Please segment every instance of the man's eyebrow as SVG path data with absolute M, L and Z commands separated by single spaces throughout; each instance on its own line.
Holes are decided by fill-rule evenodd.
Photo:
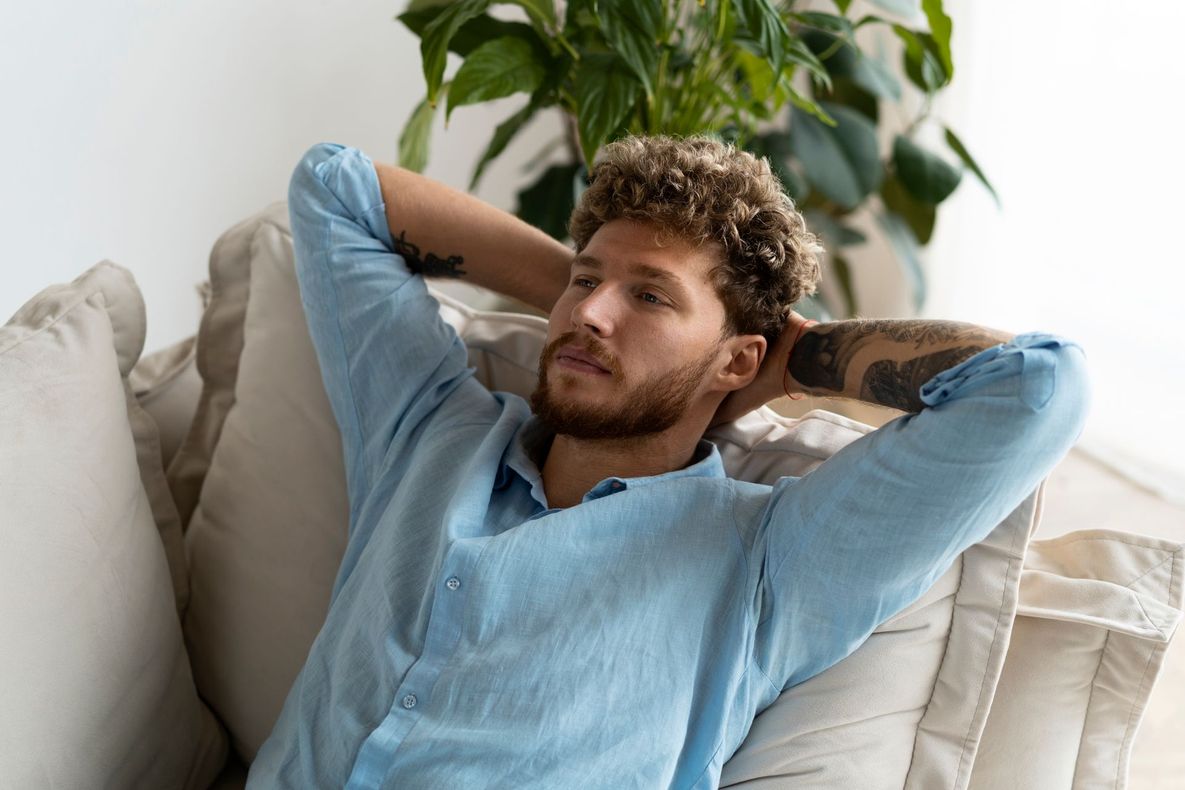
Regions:
M 628 265 L 631 272 L 670 286 L 674 288 L 683 289 L 683 283 L 678 277 L 663 269 L 647 264 L 639 262 L 633 262 Z M 599 270 L 603 268 L 602 261 L 590 255 L 582 254 L 576 256 L 572 262 L 572 267 L 579 266 Z

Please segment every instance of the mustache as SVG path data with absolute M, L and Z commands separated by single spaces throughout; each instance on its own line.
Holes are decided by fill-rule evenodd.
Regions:
M 559 349 L 565 346 L 572 345 L 591 355 L 617 379 L 621 378 L 621 369 L 619 363 L 602 342 L 593 337 L 589 337 L 582 341 L 579 334 L 573 331 L 569 331 L 562 334 L 544 348 L 540 358 L 540 370 L 545 371 L 548 364 L 553 361 Z

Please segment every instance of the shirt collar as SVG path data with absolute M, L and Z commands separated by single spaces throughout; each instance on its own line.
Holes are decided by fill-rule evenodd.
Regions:
M 542 504 L 547 501 L 544 495 L 540 468 L 555 435 L 535 415 L 531 415 L 520 427 L 505 452 L 495 480 L 495 488 L 502 488 L 509 484 L 510 472 L 514 472 L 531 485 L 533 495 Z M 643 488 L 658 482 L 691 477 L 722 478 L 726 476 L 721 456 L 716 445 L 704 438 L 698 442 L 691 464 L 683 468 L 655 475 L 638 477 L 609 477 L 596 484 L 584 497 L 586 501 L 633 488 Z

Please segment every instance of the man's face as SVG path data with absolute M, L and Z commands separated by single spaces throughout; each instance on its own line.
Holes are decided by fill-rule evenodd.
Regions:
M 573 262 L 568 286 L 550 313 L 548 342 L 540 358 L 539 383 L 531 401 L 534 412 L 558 433 L 585 439 L 620 439 L 662 432 L 679 422 L 696 400 L 709 392 L 713 369 L 725 362 L 720 350 L 725 308 L 708 276 L 716 261 L 713 247 L 696 249 L 679 241 L 658 247 L 653 226 L 620 218 L 601 227 Z

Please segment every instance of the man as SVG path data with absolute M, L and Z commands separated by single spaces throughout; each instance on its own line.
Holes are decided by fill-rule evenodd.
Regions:
M 1080 347 L 1048 333 L 1011 334 L 955 321 L 851 320 L 809 325 L 790 306 L 818 283 L 817 244 L 765 162 L 709 139 L 631 138 L 606 147 L 571 222 L 574 252 L 490 205 L 341 145 L 314 145 L 293 172 L 289 200 L 299 288 L 329 399 L 341 431 L 350 501 L 349 538 L 326 621 L 251 772 L 249 787 L 452 788 L 712 788 L 756 716 L 784 690 L 824 670 L 855 650 L 876 626 L 920 597 L 964 549 L 980 540 L 1039 484 L 1078 437 L 1087 413 L 1088 381 Z M 785 392 L 862 398 L 908 412 L 848 446 L 803 478 L 783 478 L 773 488 L 726 479 L 716 447 L 701 438 L 709 424 L 741 415 Z M 460 341 L 440 317 L 421 276 L 461 276 L 550 311 L 548 339 L 531 403 L 477 384 Z

